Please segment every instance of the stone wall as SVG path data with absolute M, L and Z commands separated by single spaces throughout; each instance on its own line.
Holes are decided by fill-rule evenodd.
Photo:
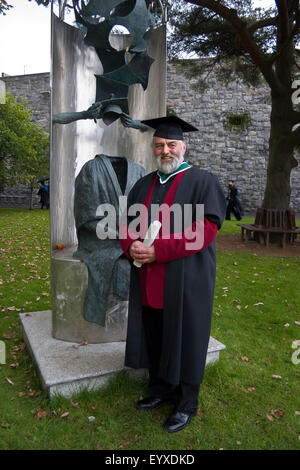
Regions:
M 15 96 L 18 98 L 23 98 L 26 102 L 31 111 L 32 121 L 40 124 L 49 133 L 50 113 L 50 73 L 40 73 L 38 74 L 0 77 L 1 79 L 6 85 L 6 89 L 10 91 Z
M 186 135 L 188 147 L 187 160 L 194 165 L 210 171 L 217 175 L 226 193 L 229 179 L 234 179 L 241 194 L 240 198 L 246 212 L 253 213 L 261 205 L 266 181 L 266 172 L 268 156 L 268 150 L 270 106 L 269 89 L 265 86 L 253 89 L 242 84 L 234 82 L 227 86 L 220 85 L 212 75 L 209 79 L 209 88 L 203 93 L 195 92 L 191 87 L 191 81 L 184 76 L 180 65 L 168 64 L 167 91 L 168 105 L 178 116 L 194 124 L 200 132 Z M 49 130 L 50 112 L 50 96 L 49 73 L 0 78 L 5 82 L 7 87 L 13 94 L 26 100 L 32 111 L 33 120 Z M 224 128 L 225 114 L 229 112 L 237 113 L 247 109 L 250 117 L 250 124 L 244 132 L 231 131 Z M 0 193 L 0 206 L 23 206 L 25 194 L 19 187 L 15 195 L 14 189 Z M 291 205 L 299 214 L 300 210 L 300 166 L 292 171 L 291 182 L 292 191 L 291 198 Z M 300 164 L 299 155 L 295 156 Z

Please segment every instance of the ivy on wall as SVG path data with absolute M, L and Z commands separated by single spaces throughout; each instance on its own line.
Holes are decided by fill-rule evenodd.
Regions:
M 236 132 L 240 133 L 245 132 L 248 128 L 251 122 L 251 119 L 249 114 L 248 111 L 233 111 L 231 112 L 227 112 L 224 114 L 224 118 L 223 125 L 224 129 L 232 132 Z

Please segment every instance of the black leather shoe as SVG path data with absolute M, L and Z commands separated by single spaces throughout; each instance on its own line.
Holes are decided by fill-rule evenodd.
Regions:
M 178 411 L 176 412 L 175 412 L 171 415 L 169 417 L 165 422 L 163 426 L 166 431 L 170 433 L 178 432 L 179 431 L 185 428 L 196 414 L 196 412 L 190 413 L 186 413 Z
M 165 398 L 151 396 L 143 399 L 137 402 L 137 408 L 141 410 L 146 410 L 146 411 L 160 408 L 162 406 L 170 402 L 170 401 Z

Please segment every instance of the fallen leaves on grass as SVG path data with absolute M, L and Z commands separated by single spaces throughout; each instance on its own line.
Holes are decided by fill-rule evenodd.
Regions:
M 17 362 L 15 363 L 13 363 L 9 365 L 9 368 L 14 369 L 19 367 L 19 363 Z
M 284 414 L 285 413 L 284 410 L 280 409 L 275 409 L 277 410 L 271 410 L 271 415 L 275 417 L 277 419 L 281 418 Z
M 39 410 L 36 415 L 38 419 L 42 419 L 46 417 L 47 416 L 47 412 L 44 410 Z
M 2 428 L 6 429 L 10 427 L 10 424 L 6 422 L 2 422 L 1 425 Z
M 119 448 L 123 448 L 124 446 L 128 446 L 130 444 L 130 440 L 129 440 L 126 438 L 124 438 L 119 446 Z
M 269 421 L 274 421 L 274 418 L 279 419 L 284 415 L 284 410 L 278 409 L 276 410 L 271 410 L 266 416 Z
M 2 338 L 7 339 L 11 339 L 11 334 L 9 333 L 4 333 L 2 336 Z
M 23 352 L 26 348 L 26 343 L 19 343 L 21 344 L 12 347 L 11 350 L 13 352 Z
M 30 389 L 28 393 L 28 396 L 32 398 L 36 398 L 36 397 L 40 396 L 41 392 L 42 391 L 36 390 L 34 390 Z
M 47 416 L 47 412 L 45 410 L 39 408 L 31 410 L 31 413 L 38 419 L 43 419 Z

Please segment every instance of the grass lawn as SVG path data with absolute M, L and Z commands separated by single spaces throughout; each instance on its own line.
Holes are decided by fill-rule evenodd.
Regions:
M 146 382 L 130 379 L 126 373 L 119 374 L 107 387 L 94 392 L 84 392 L 69 399 L 59 397 L 49 400 L 42 389 L 34 365 L 24 344 L 18 313 L 50 309 L 49 248 L 49 211 L 0 209 L 0 337 L 6 348 L 6 364 L 0 364 L 0 449 L 106 449 L 119 450 L 146 449 L 156 450 L 239 449 L 300 449 L 300 398 L 299 389 L 300 365 L 292 361 L 293 342 L 300 339 L 300 263 L 299 258 L 265 257 L 244 253 L 217 251 L 217 277 L 213 315 L 212 335 L 226 345 L 217 364 L 207 369 L 200 393 L 200 403 L 198 415 L 185 430 L 173 435 L 162 430 L 162 424 L 172 409 L 168 407 L 148 413 L 138 412 L 134 406 L 135 401 L 146 393 Z M 219 236 L 240 231 L 235 221 L 226 222 Z

